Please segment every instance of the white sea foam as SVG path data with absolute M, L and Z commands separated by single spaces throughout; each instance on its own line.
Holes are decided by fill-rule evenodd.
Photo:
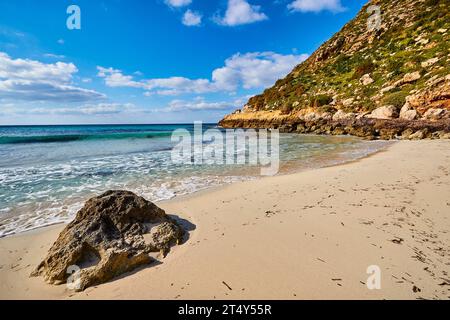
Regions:
M 16 211 L 27 212 L 25 213 L 15 213 L 9 208 L 5 208 L 1 210 L 1 214 L 11 216 L 0 221 L 0 237 L 32 230 L 41 227 L 70 222 L 75 216 L 76 212 L 80 209 L 87 198 L 79 197 L 75 197 L 61 201 L 51 196 L 51 190 L 39 191 L 34 195 L 29 195 L 32 200 L 42 197 L 46 197 L 45 203 L 27 202 L 23 202 Z M 231 183 L 239 181 L 254 179 L 254 177 L 246 176 L 227 176 L 223 177 L 219 176 L 196 176 L 183 179 L 179 181 L 167 181 L 160 184 L 156 183 L 139 185 L 128 184 L 120 185 L 107 185 L 101 189 L 100 184 L 85 186 L 80 186 L 67 191 L 73 192 L 74 194 L 84 192 L 87 190 L 94 190 L 90 196 L 97 195 L 107 189 L 113 189 L 123 187 L 151 201 L 157 201 L 168 200 L 178 196 L 189 194 L 212 187 Z
M 170 160 L 170 151 L 160 152 L 141 152 L 98 157 L 70 158 L 62 162 L 55 160 L 33 165 L 29 161 L 23 165 L 14 164 L 6 167 L 0 167 L 0 237 L 58 223 L 70 222 L 87 199 L 100 194 L 109 189 L 127 189 L 152 201 L 161 201 L 203 190 L 212 187 L 257 178 L 248 167 L 191 166 L 173 165 Z M 287 134 L 281 144 L 282 163 L 294 163 L 293 168 L 309 168 L 336 164 L 363 157 L 384 147 L 386 143 L 378 141 L 368 142 L 351 138 L 302 136 Z M 246 152 L 241 146 L 237 152 Z

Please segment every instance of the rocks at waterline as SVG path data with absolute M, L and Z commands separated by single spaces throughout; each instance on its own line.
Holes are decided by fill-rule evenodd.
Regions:
M 219 125 L 224 128 L 251 128 L 255 129 L 266 128 L 278 129 L 284 133 L 316 134 L 339 135 L 351 135 L 361 137 L 368 140 L 381 139 L 385 140 L 396 139 L 417 139 L 421 137 L 424 139 L 448 139 L 450 134 L 450 122 L 448 119 L 434 120 L 416 119 L 418 120 L 408 120 L 400 118 L 388 119 L 378 119 L 370 117 L 369 114 L 363 114 L 345 113 L 344 111 L 338 110 L 330 120 L 328 115 L 324 118 L 320 118 L 316 112 L 314 117 L 304 116 L 300 117 L 296 114 L 285 115 L 281 115 L 276 111 L 270 114 L 262 111 L 255 113 L 253 117 L 241 117 L 238 115 L 229 115 L 219 122 Z M 421 133 L 415 134 L 420 131 Z
M 368 117 L 378 119 L 393 119 L 398 117 L 398 112 L 396 107 L 391 105 L 387 106 L 383 106 L 376 109 L 370 114 L 369 113 Z
M 65 283 L 70 275 L 67 271 L 74 266 L 80 267 L 79 282 L 74 290 L 81 291 L 91 286 L 103 283 L 143 265 L 150 264 L 153 260 L 150 254 L 156 252 L 166 255 L 172 245 L 181 243 L 185 231 L 161 209 L 154 204 L 128 191 L 108 191 L 87 201 L 82 209 L 77 213 L 76 217 L 60 234 L 58 238 L 49 251 L 47 256 L 30 276 L 43 276 L 49 284 L 60 284 Z
M 409 103 L 405 103 L 405 105 L 401 108 L 399 118 L 405 120 L 411 121 L 416 119 L 418 115 L 417 111 L 410 106 Z
M 356 113 L 347 113 L 341 110 L 339 110 L 333 115 L 332 120 L 335 121 L 340 121 L 344 120 L 344 121 L 348 120 L 352 120 L 356 119 L 357 115 Z
M 423 118 L 429 120 L 440 120 L 449 116 L 450 114 L 449 112 L 444 109 L 440 108 L 431 108 L 424 113 Z

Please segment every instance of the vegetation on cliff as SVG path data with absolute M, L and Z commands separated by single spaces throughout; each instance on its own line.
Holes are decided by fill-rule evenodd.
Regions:
M 364 6 L 356 17 L 325 43 L 304 62 L 300 64 L 283 79 L 278 80 L 273 87 L 266 89 L 262 94 L 252 97 L 244 108 L 225 118 L 222 123 L 230 125 L 233 119 L 239 120 L 244 113 L 270 112 L 275 116 L 290 115 L 301 118 L 310 113 L 332 115 L 339 111 L 343 114 L 354 113 L 362 117 L 371 117 L 381 119 L 401 118 L 410 121 L 421 119 L 428 120 L 450 119 L 450 0 L 372 0 Z M 377 28 L 368 27 L 373 16 L 373 5 L 381 9 L 381 22 Z

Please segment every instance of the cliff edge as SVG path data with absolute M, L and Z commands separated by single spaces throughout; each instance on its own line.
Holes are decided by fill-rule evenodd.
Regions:
M 410 138 L 450 138 L 450 0 L 372 0 L 365 5 L 354 19 L 349 22 L 337 33 L 283 79 L 278 80 L 273 87 L 266 89 L 262 94 L 252 97 L 244 107 L 225 117 L 218 123 L 223 127 L 279 128 L 283 131 L 305 133 L 352 134 L 364 137 L 389 139 L 397 137 Z

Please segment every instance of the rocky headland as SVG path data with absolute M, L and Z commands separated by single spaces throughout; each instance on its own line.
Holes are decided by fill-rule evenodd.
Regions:
M 348 134 L 371 139 L 401 139 L 450 138 L 450 4 L 448 0 L 372 0 L 363 7 L 357 16 L 308 58 L 283 79 L 278 80 L 273 87 L 266 89 L 262 94 L 252 97 L 244 107 L 225 117 L 219 124 L 226 128 L 278 128 L 283 132 L 327 134 Z M 370 25 L 379 18 L 379 25 L 375 27 Z M 379 17 L 373 15 L 378 7 L 380 13 Z

